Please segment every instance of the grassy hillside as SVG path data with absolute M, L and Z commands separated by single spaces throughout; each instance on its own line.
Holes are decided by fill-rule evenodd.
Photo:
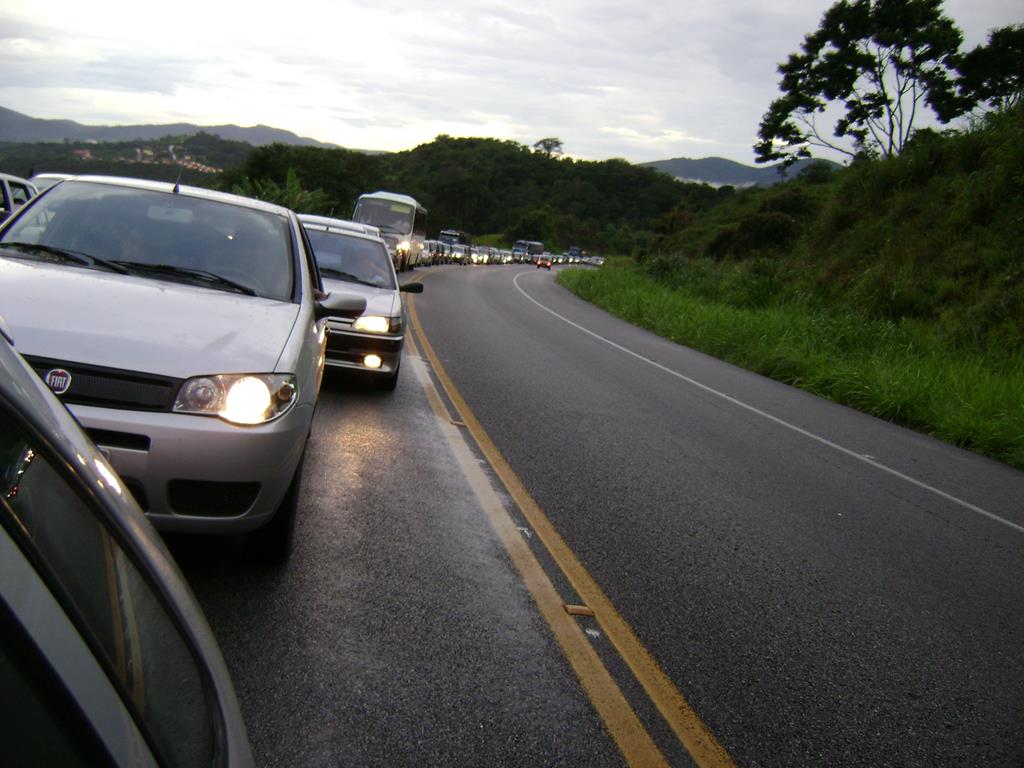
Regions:
M 667 285 L 683 285 L 708 297 L 748 308 L 798 302 L 813 307 L 850 311 L 866 317 L 915 325 L 957 345 L 1021 349 L 1024 345 L 1024 113 L 1020 110 L 992 117 L 984 127 L 951 137 L 922 132 L 902 156 L 888 161 L 866 161 L 837 172 L 816 174 L 766 190 L 741 190 L 703 210 L 681 205 L 667 218 L 653 252 L 640 262 L 645 272 Z
M 902 157 L 887 161 L 866 161 L 833 173 L 821 173 L 768 190 L 739 191 L 702 206 L 680 205 L 666 218 L 655 251 L 641 259 L 596 271 L 565 272 L 559 280 L 581 295 L 666 337 L 1024 469 L 1024 114 L 1020 109 L 991 117 L 985 125 L 956 136 L 920 135 Z

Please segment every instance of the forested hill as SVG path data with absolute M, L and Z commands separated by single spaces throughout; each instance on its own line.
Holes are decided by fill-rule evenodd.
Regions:
M 347 217 L 360 193 L 382 189 L 412 194 L 429 209 L 429 233 L 444 228 L 459 228 L 475 234 L 497 234 L 509 241 L 518 238 L 542 240 L 553 250 L 579 243 L 590 250 L 630 253 L 648 246 L 665 215 L 685 200 L 694 205 L 723 193 L 706 186 L 682 183 L 667 175 L 620 160 L 584 161 L 548 156 L 516 142 L 482 138 L 456 138 L 440 136 L 432 142 L 404 152 L 376 156 L 350 151 L 276 145 L 254 149 L 244 164 L 226 175 L 228 187 L 248 178 L 284 184 L 289 169 L 294 169 L 303 188 L 322 190 L 329 201 L 322 212 Z
M 0 143 L 0 170 L 22 176 L 45 172 L 122 176 L 158 180 L 178 180 L 191 185 L 214 187 L 220 184 L 222 170 L 242 164 L 254 148 L 249 143 L 225 140 L 212 134 L 200 132 L 191 135 L 163 136 L 155 140 L 95 143 L 91 142 L 65 142 Z
M 798 160 L 786 172 L 781 172 L 781 164 L 757 167 L 748 166 L 721 157 L 710 157 L 701 159 L 679 158 L 641 163 L 642 166 L 654 168 L 681 180 L 707 183 L 716 186 L 732 185 L 737 187 L 756 186 L 772 186 L 788 179 L 796 178 L 809 166 L 815 163 L 824 163 L 831 168 L 839 168 L 838 164 L 827 160 L 807 159 Z
M 0 142 L 123 142 L 156 140 L 164 137 L 188 135 L 203 132 L 231 141 L 243 141 L 255 146 L 265 145 L 277 142 L 293 145 L 302 145 L 328 147 L 333 145 L 297 135 L 290 131 L 262 125 L 246 127 L 234 125 L 201 126 L 189 123 L 157 124 L 117 126 L 85 125 L 69 120 L 43 119 L 31 117 L 0 106 Z

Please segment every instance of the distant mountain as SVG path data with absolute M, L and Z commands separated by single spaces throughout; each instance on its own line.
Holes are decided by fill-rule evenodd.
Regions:
M 247 127 L 232 125 L 204 126 L 188 123 L 118 126 L 95 126 L 81 124 L 70 120 L 44 119 L 34 118 L 0 106 L 0 142 L 62 142 L 66 140 L 84 142 L 118 142 L 139 140 L 144 141 L 170 136 L 192 135 L 201 132 L 216 135 L 226 140 L 241 141 L 257 146 L 275 143 L 333 148 L 338 145 L 321 142 L 314 139 L 300 136 L 290 131 L 262 125 Z
M 832 161 L 813 159 L 803 159 L 796 162 L 788 170 L 785 176 L 781 176 L 776 165 L 760 167 L 749 166 L 719 157 L 698 159 L 679 158 L 643 163 L 639 165 L 657 169 L 681 180 L 720 186 L 730 185 L 738 187 L 755 186 L 770 186 L 799 175 L 808 165 L 818 162 L 823 162 L 836 168 L 841 167 Z

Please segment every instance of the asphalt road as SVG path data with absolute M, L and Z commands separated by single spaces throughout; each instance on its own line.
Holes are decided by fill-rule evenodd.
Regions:
M 477 417 L 566 541 L 732 757 L 741 765 L 1024 765 L 1024 474 L 730 366 L 620 322 L 556 286 L 552 273 L 528 268 L 449 269 L 429 275 L 416 306 L 426 336 Z
M 622 765 L 623 761 L 572 674 L 451 455 L 407 354 L 397 392 L 384 394 L 349 376 L 327 375 L 318 406 L 304 473 L 294 553 L 285 569 L 259 570 L 244 563 L 239 541 L 177 536 L 168 540 L 217 637 L 234 681 L 259 766 L 545 766 Z
M 738 765 L 1024 765 L 1024 474 L 740 370 L 617 321 L 554 284 L 554 273 L 512 266 L 417 269 L 427 289 L 414 300 L 420 328 L 470 409 L 558 532 L 714 736 Z M 256 571 L 243 564 L 236 546 L 221 541 L 175 540 L 170 543 L 222 644 L 261 765 L 621 765 L 624 760 L 544 622 L 444 438 L 449 425 L 432 411 L 417 372 L 428 370 L 408 346 L 399 389 L 386 396 L 347 378 L 331 377 L 320 399 L 304 481 L 295 556 L 283 571 Z M 602 635 L 583 620 L 595 645 L 670 765 L 689 765 L 688 758 Z M 534 537 L 530 545 L 567 602 L 575 597 Z

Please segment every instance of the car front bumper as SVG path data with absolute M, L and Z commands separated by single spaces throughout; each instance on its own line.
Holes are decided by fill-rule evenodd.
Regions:
M 263 425 L 237 426 L 215 417 L 174 413 L 119 410 L 80 405 L 69 406 L 75 417 L 102 450 L 154 525 L 162 531 L 209 533 L 244 533 L 266 524 L 277 509 L 293 477 L 304 448 L 312 420 L 313 406 L 300 402 L 281 418 Z
M 391 375 L 397 370 L 405 335 L 377 334 L 370 334 L 355 332 L 329 324 L 327 340 L 325 365 L 330 368 L 343 368 L 362 371 L 376 375 Z M 381 366 L 374 368 L 366 365 L 365 360 L 368 355 L 375 355 L 381 359 Z

